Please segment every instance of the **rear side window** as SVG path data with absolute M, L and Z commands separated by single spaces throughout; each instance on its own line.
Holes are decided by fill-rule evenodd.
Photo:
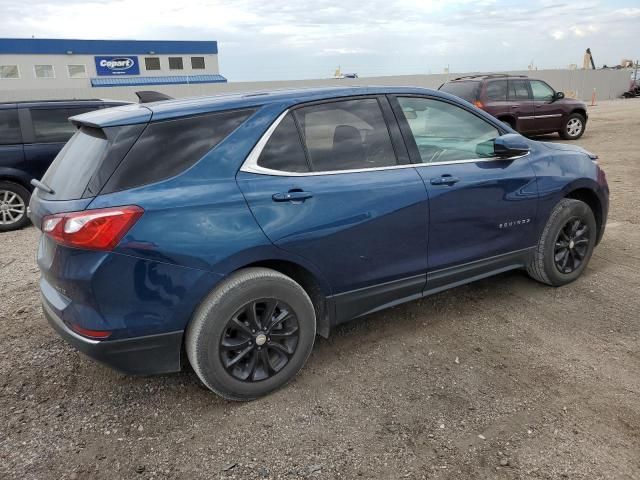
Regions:
M 480 81 L 456 81 L 447 83 L 441 86 L 439 90 L 449 93 L 472 103 L 477 100 L 480 85 Z
M 146 128 L 107 183 L 101 193 L 109 193 L 152 183 L 175 176 L 193 165 L 237 128 L 252 114 L 255 110 L 236 110 L 150 123 Z
M 386 123 L 379 105 L 377 99 L 360 99 L 336 102 L 300 108 L 294 112 L 302 131 L 309 158 L 313 171 L 333 171 L 382 167 L 396 165 L 397 162 Z
M 508 88 L 507 80 L 496 80 L 488 82 L 486 89 L 486 96 L 488 100 L 495 101 L 506 101 Z
M 508 83 L 509 89 L 508 94 L 509 100 L 526 100 L 530 99 L 529 89 L 528 84 L 528 80 L 509 80 Z
M 274 170 L 290 172 L 308 172 L 309 168 L 305 156 L 305 154 L 295 122 L 291 114 L 287 114 L 272 134 L 268 142 L 265 146 L 258 160 L 258 165 L 262 167 Z
M 31 109 L 31 116 L 33 124 L 35 142 L 40 143 L 59 143 L 68 141 L 75 132 L 77 128 L 68 121 L 69 117 L 96 110 L 98 106 L 86 108 L 69 108 L 47 109 Z
M 17 109 L 0 109 L 0 145 L 5 145 L 22 143 L 22 139 Z

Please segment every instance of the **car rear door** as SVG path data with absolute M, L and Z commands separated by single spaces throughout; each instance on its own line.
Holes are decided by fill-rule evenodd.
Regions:
M 508 78 L 508 100 L 511 105 L 511 109 L 516 122 L 516 130 L 525 133 L 535 130 L 535 111 L 533 103 L 528 79 Z
M 507 159 L 495 158 L 493 151 L 493 140 L 501 133 L 495 126 L 471 110 L 445 100 L 418 96 L 396 96 L 392 101 L 413 161 L 417 163 L 417 170 L 424 180 L 429 194 L 430 211 L 427 289 L 431 290 L 520 262 L 526 250 L 536 243 L 534 228 L 537 208 L 537 191 L 535 174 L 526 157 Z
M 20 175 L 23 166 L 24 154 L 22 142 L 22 137 L 17 108 L 15 104 L 9 104 L 5 105 L 0 105 L 0 175 L 7 177 L 7 176 Z
M 563 113 L 562 103 L 555 101 L 555 91 L 546 83 L 540 80 L 530 80 L 530 84 L 532 93 L 535 113 L 534 127 L 535 131 L 546 132 L 561 130 Z
M 65 144 L 75 132 L 77 128 L 68 121 L 69 117 L 98 109 L 101 105 L 86 105 L 81 107 L 65 106 L 52 106 L 44 104 L 40 106 L 32 106 L 20 108 L 21 120 L 25 138 L 24 150 L 27 169 L 32 177 L 38 179 L 42 177 L 53 160 Z
M 397 126 L 392 113 L 385 97 L 359 97 L 304 106 L 283 114 L 274 125 L 264 149 L 254 150 L 238 174 L 237 181 L 255 217 L 270 240 L 293 257 L 298 256 L 312 262 L 332 285 L 338 320 L 347 320 L 403 298 L 419 297 L 425 284 L 427 260 L 428 199 L 422 179 L 408 162 L 408 157 Z

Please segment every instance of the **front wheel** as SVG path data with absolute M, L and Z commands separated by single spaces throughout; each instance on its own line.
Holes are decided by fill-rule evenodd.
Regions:
M 281 387 L 290 381 L 303 366 L 312 350 L 315 338 L 316 328 L 315 310 L 309 297 L 303 288 L 290 278 L 273 270 L 262 268 L 250 268 L 234 273 L 211 292 L 198 309 L 187 329 L 185 343 L 189 361 L 201 381 L 211 390 L 228 399 L 235 400 L 251 400 L 265 395 Z
M 583 135 L 585 128 L 585 119 L 581 114 L 577 113 L 573 113 L 568 117 L 564 123 L 562 128 L 559 133 L 563 139 L 570 140 L 575 140 L 579 138 Z
M 531 277 L 543 283 L 554 286 L 559 286 L 572 282 L 580 276 L 588 264 L 594 249 L 597 235 L 595 218 L 589 206 L 583 202 L 578 200 L 565 198 L 560 201 L 553 210 L 540 238 L 534 254 L 526 270 Z

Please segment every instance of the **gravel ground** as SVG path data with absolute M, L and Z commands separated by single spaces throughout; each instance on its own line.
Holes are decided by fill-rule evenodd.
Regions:
M 213 479 L 292 478 L 410 478 L 502 479 L 611 478 L 640 479 L 640 286 L 640 99 L 600 103 L 591 109 L 588 130 L 578 143 L 599 154 L 613 193 L 607 232 L 582 279 L 558 290 L 535 283 L 520 272 L 512 272 L 379 313 L 339 328 L 329 340 L 319 339 L 305 369 L 290 386 L 260 401 L 242 404 L 226 402 L 202 388 L 193 372 L 146 378 L 123 376 L 85 358 L 53 334 L 40 312 L 34 256 L 38 235 L 34 227 L 0 236 L 0 478 L 68 479 L 161 478 Z

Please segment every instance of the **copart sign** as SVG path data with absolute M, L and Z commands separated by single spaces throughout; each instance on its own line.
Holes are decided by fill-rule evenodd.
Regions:
M 140 71 L 139 69 L 138 56 L 118 56 L 120 57 L 95 56 L 95 62 L 97 75 L 102 76 L 125 75 L 139 75 Z

